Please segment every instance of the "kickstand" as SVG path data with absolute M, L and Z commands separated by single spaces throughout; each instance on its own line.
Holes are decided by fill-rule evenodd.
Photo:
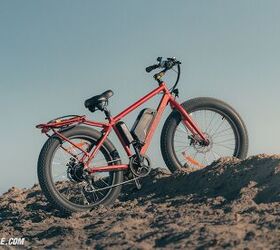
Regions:
M 142 186 L 139 180 L 140 179 L 135 179 L 135 184 L 137 189 L 140 190 Z

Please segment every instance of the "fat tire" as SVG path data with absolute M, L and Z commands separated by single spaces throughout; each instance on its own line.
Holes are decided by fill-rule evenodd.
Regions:
M 58 146 L 61 141 L 61 139 L 56 136 L 52 136 L 47 140 L 42 149 L 39 156 L 37 167 L 37 172 L 40 186 L 44 195 L 52 206 L 67 215 L 73 212 L 79 212 L 86 211 L 96 206 L 95 204 L 88 208 L 71 203 L 61 196 L 54 187 L 51 176 L 51 161 L 53 157 L 53 153 Z M 96 141 L 103 135 L 100 132 L 94 129 L 88 127 L 82 126 L 77 126 L 62 133 L 66 137 L 70 137 L 76 135 L 82 135 L 87 136 Z M 111 189 L 108 194 L 106 198 L 99 205 L 109 206 L 116 200 L 119 195 L 121 190 L 121 185 Z M 100 149 L 102 149 L 107 151 L 114 160 L 119 155 L 116 154 L 116 150 L 112 143 L 107 138 Z M 123 182 L 123 171 L 116 171 L 114 181 L 112 184 L 117 184 Z M 120 160 L 114 164 L 121 164 Z
M 193 112 L 200 109 L 207 108 L 214 109 L 223 113 L 229 117 L 236 127 L 239 138 L 239 147 L 238 152 L 236 152 L 234 156 L 240 159 L 246 158 L 248 151 L 248 147 L 249 143 L 247 130 L 245 125 L 239 114 L 230 106 L 226 103 L 220 100 L 214 98 L 206 97 L 199 97 L 187 101 L 181 104 L 185 110 L 189 113 Z M 173 144 L 172 140 L 177 126 L 181 121 L 181 117 L 180 113 L 175 109 L 167 118 L 164 124 L 161 135 L 161 149 L 162 155 L 166 165 L 172 173 L 173 172 L 180 170 L 182 167 L 177 158 L 174 152 L 173 148 Z

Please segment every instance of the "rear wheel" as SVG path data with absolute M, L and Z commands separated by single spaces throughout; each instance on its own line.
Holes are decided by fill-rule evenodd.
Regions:
M 161 136 L 161 149 L 164 160 L 171 172 L 185 168 L 191 171 L 197 170 L 203 168 L 219 158 L 227 156 L 232 156 L 243 159 L 247 156 L 248 148 L 248 137 L 246 127 L 244 123 L 236 111 L 227 104 L 217 99 L 204 97 L 200 98 L 196 98 L 183 103 L 182 105 L 186 111 L 190 114 L 198 126 L 208 139 L 210 143 L 208 146 L 199 145 L 194 139 L 193 135 L 188 130 L 183 123 L 181 116 L 176 110 L 172 112 L 167 119 L 164 125 Z
M 41 151 L 38 162 L 38 174 L 39 182 L 43 192 L 50 203 L 56 208 L 66 213 L 84 211 L 92 208 L 98 205 L 109 205 L 113 203 L 120 193 L 121 187 L 119 186 L 112 188 L 109 186 L 121 183 L 123 180 L 123 172 L 119 171 L 90 174 L 86 173 L 78 160 L 85 154 L 67 141 L 61 141 L 58 137 L 53 136 L 46 142 Z M 64 136 L 84 150 L 90 152 L 96 143 L 97 140 L 101 137 L 101 133 L 95 130 L 85 127 L 79 126 L 62 133 Z M 119 164 L 121 163 L 114 147 L 110 141 L 106 140 L 89 166 L 102 166 Z

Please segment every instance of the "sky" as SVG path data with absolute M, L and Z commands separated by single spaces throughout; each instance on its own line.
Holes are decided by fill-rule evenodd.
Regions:
M 234 107 L 241 114 L 248 128 L 250 143 L 249 155 L 264 153 L 271 154 L 280 153 L 279 143 L 280 139 L 279 127 L 280 117 L 279 101 L 280 85 L 280 48 L 280 1 L 274 0 L 220 0 L 204 1 L 200 0 L 148 1 L 125 0 L 91 1 L 55 0 L 41 1 L 1 0 L 0 5 L 0 105 L 1 122 L 0 126 L 1 140 L 0 147 L 1 157 L 0 192 L 6 191 L 10 186 L 28 187 L 37 182 L 36 165 L 40 150 L 46 139 L 34 125 L 46 122 L 56 117 L 68 114 L 86 114 L 90 119 L 99 120 L 104 117 L 97 113 L 92 114 L 82 106 L 85 99 L 109 89 L 113 90 L 115 94 L 110 100 L 110 107 L 113 114 L 118 113 L 157 86 L 150 75 L 145 72 L 145 67 L 154 63 L 157 56 L 170 57 L 174 56 L 182 62 L 182 77 L 179 85 L 181 102 L 199 96 L 209 96 L 224 100 Z M 153 166 L 164 166 L 159 147 L 159 138 L 164 118 L 154 138 L 148 154 L 153 162 Z M 138 114 L 138 110 L 126 120 L 128 126 L 132 124 Z M 149 104 L 154 107 L 158 99 Z M 168 116 L 169 108 L 164 117 Z

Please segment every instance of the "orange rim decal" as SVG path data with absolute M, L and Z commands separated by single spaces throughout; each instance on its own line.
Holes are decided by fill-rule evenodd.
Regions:
M 182 152 L 183 155 L 187 161 L 193 165 L 198 166 L 196 167 L 204 168 L 205 166 L 204 165 L 200 163 L 196 160 L 189 156 L 187 156 L 185 152 Z
M 73 145 L 69 146 L 69 148 L 66 148 L 66 151 L 69 153 L 71 153 L 71 150 L 77 148 L 77 147 L 80 148 L 89 143 L 86 142 L 83 142 L 75 144 L 75 146 Z

